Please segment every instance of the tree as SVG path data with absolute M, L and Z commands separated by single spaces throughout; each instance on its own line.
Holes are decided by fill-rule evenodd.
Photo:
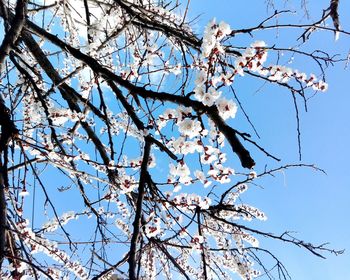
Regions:
M 180 277 L 187 279 L 251 279 L 261 274 L 271 278 L 275 275 L 281 279 L 290 278 L 286 268 L 268 248 L 259 247 L 258 237 L 266 237 L 301 247 L 320 257 L 325 253 L 342 253 L 323 245 L 315 245 L 296 238 L 289 233 L 275 234 L 260 230 L 250 221 L 267 219 L 262 211 L 241 201 L 240 197 L 259 178 L 293 167 L 307 167 L 318 170 L 316 166 L 299 163 L 281 165 L 280 159 L 259 144 L 259 135 L 240 101 L 236 81 L 241 79 L 260 80 L 289 92 L 294 102 L 300 158 L 299 100 L 306 108 L 308 97 L 327 90 L 325 67 L 344 60 L 321 50 L 308 50 L 307 44 L 316 31 L 334 32 L 337 37 L 350 35 L 339 25 L 338 0 L 332 0 L 318 21 L 310 23 L 279 23 L 276 18 L 289 19 L 290 10 L 276 11 L 252 28 L 234 29 L 224 22 L 213 20 L 206 26 L 203 36 L 192 30 L 193 23 L 188 15 L 191 2 L 138 0 L 32 2 L 18 0 L 15 2 L 1 1 L 0 15 L 5 29 L 0 52 L 1 78 L 0 123 L 1 183 L 0 252 L 3 279 L 23 279 L 27 277 L 57 279 L 76 277 L 80 279 L 171 279 Z M 297 41 L 289 49 L 254 40 L 254 32 L 280 29 L 285 27 L 294 28 L 298 34 Z M 279 56 L 282 51 L 312 61 L 319 75 L 307 74 L 286 66 L 288 62 Z M 233 120 L 238 110 L 246 118 L 241 131 Z M 253 37 L 246 46 L 238 46 L 236 39 L 247 34 Z M 254 172 L 255 154 L 265 154 L 265 161 L 256 165 L 260 169 Z

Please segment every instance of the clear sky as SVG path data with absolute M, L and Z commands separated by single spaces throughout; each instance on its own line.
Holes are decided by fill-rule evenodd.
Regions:
M 349 122 L 350 118 L 349 106 L 350 102 L 348 83 L 350 76 L 349 70 L 344 70 L 345 63 L 341 63 L 326 70 L 326 74 L 329 90 L 310 99 L 307 114 L 301 109 L 302 162 L 315 164 L 326 171 L 327 175 L 304 169 L 289 170 L 261 183 L 262 188 L 258 187 L 246 196 L 246 202 L 258 207 L 267 214 L 269 220 L 258 225 L 259 228 L 280 234 L 286 230 L 295 231 L 298 238 L 315 243 L 330 242 L 329 247 L 346 250 L 344 254 L 337 257 L 327 254 L 325 260 L 316 257 L 304 250 L 277 242 L 268 242 L 260 238 L 261 246 L 265 245 L 283 260 L 293 279 L 302 280 L 316 279 L 321 280 L 335 280 L 350 279 L 350 226 L 349 222 L 350 206 L 349 202 L 350 192 L 349 152 L 350 136 Z M 298 156 L 295 115 L 293 100 L 290 93 L 277 87 L 266 87 L 263 82 L 245 83 L 243 77 L 236 86 L 239 96 L 261 136 L 260 143 L 271 152 L 283 159 L 282 163 L 298 163 Z M 262 20 L 275 11 L 266 9 L 265 1 L 195 0 L 191 2 L 190 17 L 201 15 L 197 23 L 199 34 L 209 19 L 214 17 L 219 21 L 223 20 L 231 25 L 232 29 L 256 26 Z M 335 43 L 333 33 L 319 32 L 311 36 L 311 40 L 304 47 L 308 49 L 325 49 L 332 54 L 341 53 L 346 54 L 349 50 L 350 38 L 343 35 Z M 288 47 L 297 36 L 294 31 L 281 30 L 278 34 L 274 32 L 255 32 L 253 37 L 237 38 L 237 45 L 244 41 L 266 40 L 270 46 L 277 40 L 279 46 Z M 307 1 L 311 19 L 316 20 L 322 15 L 322 8 L 328 7 L 329 1 L 312 1 Z M 346 12 L 350 11 L 350 1 L 340 1 L 340 18 L 342 27 L 346 30 L 350 30 L 350 19 Z M 288 66 L 310 73 L 317 67 L 306 59 L 295 59 L 295 63 Z M 286 5 L 276 6 L 277 9 L 299 9 L 301 0 L 289 1 Z M 256 151 L 254 153 L 257 158 L 257 171 L 263 170 L 266 159 Z M 287 18 L 298 24 L 303 14 Z M 245 123 L 242 127 L 248 128 Z

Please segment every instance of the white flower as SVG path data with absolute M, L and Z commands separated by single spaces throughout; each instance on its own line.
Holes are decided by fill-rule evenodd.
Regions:
M 175 193 L 179 192 L 182 188 L 183 187 L 179 184 L 178 184 L 174 187 L 173 192 Z
M 213 52 L 215 54 L 224 53 L 224 50 L 219 42 L 220 41 L 226 36 L 230 34 L 231 32 L 230 26 L 226 23 L 225 22 L 221 22 L 217 25 L 214 18 L 207 26 L 206 26 L 204 34 L 201 48 L 202 50 L 202 56 L 205 58 L 209 57 Z
M 169 173 L 170 175 L 168 179 L 171 181 L 175 180 L 176 177 L 179 177 L 179 182 L 186 185 L 190 184 L 192 179 L 190 176 L 190 170 L 187 165 L 183 162 L 181 162 L 176 166 L 172 164 L 169 165 Z
M 259 56 L 258 54 L 258 59 L 261 64 L 265 63 L 267 59 L 267 52 L 265 51 L 260 51 Z
M 174 164 L 170 164 L 169 166 L 170 174 L 174 176 L 178 176 L 183 177 L 181 176 L 186 176 L 190 175 L 190 170 L 186 164 L 182 162 L 180 162 L 176 167 Z
M 66 109 L 50 108 L 49 110 L 51 119 L 52 119 L 54 125 L 61 126 L 65 124 L 71 117 L 71 113 L 70 111 Z
M 201 163 L 204 164 L 209 164 L 216 160 L 217 158 L 218 157 L 214 154 L 210 154 L 204 153 L 206 154 L 202 154 L 201 157 Z
M 192 113 L 192 108 L 182 106 L 178 106 L 176 109 L 176 118 L 180 121 L 182 121 L 184 118 Z
M 306 85 L 309 87 L 313 85 L 315 82 L 316 84 L 317 79 L 315 75 L 313 74 L 311 74 L 309 79 L 307 80 L 306 81 Z
M 215 99 L 213 95 L 210 93 L 208 92 L 203 95 L 202 103 L 205 105 L 210 107 L 211 106 L 214 104 Z
M 195 152 L 196 150 L 196 144 L 191 141 L 186 141 L 183 146 L 181 151 L 182 151 L 183 154 L 187 154 L 191 153 L 190 154 Z
M 194 235 L 191 240 L 192 248 L 196 250 L 197 250 L 201 249 L 201 245 L 204 241 L 204 237 L 200 235 Z
M 244 76 L 243 68 L 245 67 L 247 62 L 245 57 L 243 56 L 239 57 L 235 60 L 235 69 L 238 74 L 242 76 Z
M 202 86 L 205 82 L 207 80 L 207 76 L 206 72 L 202 71 L 200 71 L 197 76 L 195 81 L 195 85 L 198 86 Z
M 149 223 L 145 226 L 145 233 L 149 238 L 154 237 L 158 234 L 160 233 L 160 219 L 155 218 Z
M 215 90 L 214 88 L 210 88 L 209 91 L 209 92 L 213 97 L 216 101 L 219 97 L 220 97 L 222 92 L 220 91 Z
M 251 171 L 249 174 L 249 179 L 253 179 L 257 178 L 257 173 L 255 171 Z
M 213 87 L 217 87 L 217 85 L 218 83 L 223 81 L 221 74 L 220 76 L 213 76 L 210 82 Z
M 211 41 L 205 40 L 203 39 L 202 49 L 202 53 L 203 57 L 210 57 L 208 56 L 212 53 L 211 52 L 215 45 L 215 41 Z
M 216 103 L 216 105 L 219 111 L 220 116 L 225 120 L 231 117 L 232 118 L 234 118 L 236 114 L 237 110 L 237 105 L 231 100 L 227 100 L 224 98 L 220 98 Z
M 222 35 L 223 37 L 229 35 L 231 33 L 231 29 L 229 25 L 230 24 L 224 23 L 226 22 L 221 21 L 219 25 L 219 32 L 223 34 Z
M 328 88 L 328 84 L 326 83 L 321 80 L 320 80 L 318 84 L 318 89 L 324 92 L 325 90 L 326 92 Z
M 180 137 L 174 140 L 171 140 L 169 143 L 170 147 L 172 147 L 172 151 L 175 153 L 181 153 L 182 151 L 182 146 L 184 145 L 185 139 L 184 137 Z
M 253 42 L 251 45 L 252 48 L 262 48 L 266 47 L 266 43 L 263 41 L 258 41 L 260 40 Z
M 199 179 L 203 184 L 206 179 L 205 174 L 201 171 L 200 170 L 196 170 L 194 173 L 194 174 L 198 180 Z
M 17 268 L 17 271 L 20 273 L 24 272 L 24 269 L 25 271 L 28 267 L 29 266 L 25 263 L 24 262 L 20 262 L 20 264 Z M 21 279 L 31 279 L 28 277 L 29 278 L 25 277 L 25 278 L 21 277 Z
M 294 74 L 295 78 L 302 82 L 305 82 L 307 78 L 307 75 L 305 73 L 301 72 L 301 74 L 298 70 L 294 70 Z
M 168 120 L 169 119 L 173 119 L 176 115 L 177 113 L 175 109 L 173 109 L 167 108 L 162 115 L 159 116 L 162 118 L 164 118 Z
M 135 179 L 131 176 L 128 176 L 126 175 L 121 177 L 120 176 L 119 181 L 122 194 L 123 193 L 129 193 L 133 191 L 137 186 Z
M 156 165 L 156 156 L 155 158 L 154 154 L 151 154 L 149 159 L 148 162 L 148 167 L 151 168 L 155 167 Z
M 225 75 L 226 74 L 221 74 L 220 76 L 220 80 L 227 86 L 231 85 L 234 79 L 234 75 L 232 73 L 228 73 Z
M 178 124 L 179 130 L 179 132 L 186 136 L 188 136 L 192 139 L 194 137 L 198 136 L 202 128 L 200 122 L 196 120 L 185 119 Z
M 208 197 L 204 197 L 201 201 L 200 199 L 199 206 L 202 209 L 209 209 L 209 207 L 211 204 L 211 199 Z
M 175 74 L 173 75 L 177 75 L 181 74 L 182 70 L 181 72 L 181 64 L 178 64 L 178 65 L 168 68 L 168 70 L 169 72 Z
M 29 195 L 29 192 L 25 189 L 23 189 L 19 194 L 19 196 L 24 197 Z
M 194 90 L 195 93 L 194 96 L 198 101 L 202 101 L 204 97 L 205 94 L 204 89 L 202 86 L 197 86 Z

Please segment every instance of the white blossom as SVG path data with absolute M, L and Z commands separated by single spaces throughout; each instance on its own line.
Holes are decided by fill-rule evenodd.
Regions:
M 216 105 L 219 111 L 220 116 L 225 120 L 229 118 L 235 118 L 237 110 L 237 105 L 232 100 L 228 100 L 224 98 L 220 98 L 216 103 Z
M 191 139 L 199 135 L 202 128 L 200 122 L 196 120 L 186 119 L 178 123 L 179 131 L 181 133 L 186 136 L 187 136 Z

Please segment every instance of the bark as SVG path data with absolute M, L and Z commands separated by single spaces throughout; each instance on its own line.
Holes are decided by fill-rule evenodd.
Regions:
M 0 98 L 0 123 L 1 127 L 0 148 L 0 156 L 3 156 L 3 161 L 0 160 L 0 268 L 5 255 L 6 245 L 6 239 L 7 211 L 5 191 L 8 187 L 8 181 L 7 158 L 7 149 L 9 141 L 17 136 L 18 131 L 11 119 L 8 108 L 7 108 L 4 103 Z
M 12 20 L 10 29 L 6 32 L 4 39 L 0 47 L 0 74 L 2 71 L 2 65 L 12 48 L 15 43 L 19 37 L 23 28 L 25 21 L 26 10 L 27 2 L 26 0 L 18 0 L 16 6 L 15 15 Z M 2 4 L 3 9 L 0 9 L 1 14 L 4 14 L 6 10 Z
M 148 162 L 150 154 L 151 147 L 151 143 L 146 137 L 143 158 L 141 166 L 140 177 L 138 191 L 138 195 L 136 205 L 135 216 L 133 224 L 133 228 L 134 228 L 131 241 L 130 248 L 130 252 L 128 261 L 129 265 L 129 280 L 137 280 L 136 274 L 136 270 L 137 262 L 136 258 L 138 239 L 139 239 L 141 222 L 142 214 L 142 208 L 145 191 L 146 179 Z

